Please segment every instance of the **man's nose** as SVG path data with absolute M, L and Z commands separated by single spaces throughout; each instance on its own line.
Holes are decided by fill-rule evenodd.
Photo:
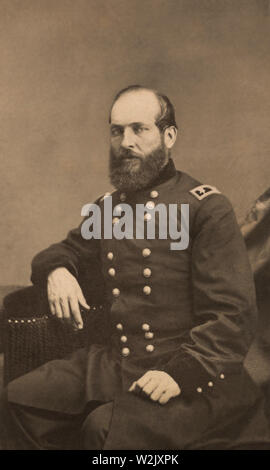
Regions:
M 122 138 L 121 146 L 128 149 L 129 148 L 134 148 L 135 144 L 135 140 L 134 139 L 135 135 L 131 128 L 125 128 L 123 135 L 123 140 Z

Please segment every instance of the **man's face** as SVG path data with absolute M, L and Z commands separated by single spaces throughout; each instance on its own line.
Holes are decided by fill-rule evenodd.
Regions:
M 168 157 L 168 152 L 164 144 L 162 136 L 159 129 L 156 125 L 156 118 L 160 112 L 160 105 L 155 95 L 151 91 L 143 90 L 126 93 L 117 100 L 112 109 L 111 116 L 111 141 L 110 164 L 110 175 L 112 184 L 119 189 L 126 190 L 135 190 L 140 189 L 146 186 L 158 176 L 162 167 L 167 163 Z

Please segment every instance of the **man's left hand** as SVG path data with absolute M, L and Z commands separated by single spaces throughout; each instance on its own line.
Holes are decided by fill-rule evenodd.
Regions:
M 156 401 L 163 405 L 167 403 L 170 399 L 177 396 L 181 394 L 181 389 L 175 381 L 170 375 L 162 371 L 152 370 L 147 372 L 138 380 L 133 382 L 129 390 L 131 392 L 141 391 L 148 395 L 151 400 Z

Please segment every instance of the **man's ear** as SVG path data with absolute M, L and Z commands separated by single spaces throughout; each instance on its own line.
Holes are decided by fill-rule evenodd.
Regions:
M 177 136 L 177 128 L 174 126 L 169 126 L 163 131 L 165 147 L 166 145 L 167 149 L 171 149 L 175 143 Z

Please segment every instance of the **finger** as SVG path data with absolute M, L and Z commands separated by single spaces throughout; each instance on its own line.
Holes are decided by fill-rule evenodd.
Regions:
M 163 393 L 160 397 L 158 401 L 159 401 L 159 403 L 163 405 L 167 403 L 173 396 L 170 390 L 167 390 L 167 391 Z
M 133 392 L 142 393 L 142 389 L 141 386 L 138 385 L 138 381 L 137 381 L 133 382 L 133 383 L 129 389 L 129 391 Z
M 77 332 L 79 329 L 77 324 L 72 316 L 71 317 L 71 325 L 73 329 L 74 332 Z
M 161 396 L 159 399 L 159 403 L 162 404 L 166 404 L 170 399 L 180 395 L 181 393 L 181 389 L 178 387 L 169 387 Z
M 140 379 L 137 380 L 137 383 L 138 387 L 142 388 L 152 379 L 151 374 L 147 372 L 147 373 L 143 375 Z
M 159 385 L 153 392 L 150 396 L 150 398 L 154 401 L 155 401 L 159 400 L 162 394 L 167 390 L 164 386 L 163 384 L 159 384 Z
M 148 394 L 146 395 L 151 395 L 156 388 L 158 387 L 159 383 L 154 380 L 151 379 L 142 389 L 144 393 Z
M 49 302 L 50 310 L 53 316 L 57 315 L 56 314 L 55 306 L 54 305 L 53 301 L 48 300 L 50 301 Z
M 135 390 L 136 386 L 136 381 L 134 381 L 130 387 L 128 391 L 132 392 L 133 391 Z
M 175 397 L 181 394 L 181 390 L 179 386 L 177 385 L 178 386 L 174 386 L 171 391 L 172 397 Z
M 83 323 L 81 315 L 79 306 L 78 301 L 77 299 L 70 298 L 69 300 L 70 306 L 73 316 L 75 322 L 79 330 L 83 328 Z
M 67 298 L 60 298 L 59 302 L 62 310 L 63 318 L 67 320 L 70 320 L 70 310 Z
M 90 308 L 90 307 L 87 303 L 84 296 L 83 295 L 82 291 L 80 290 L 78 294 L 78 300 L 80 304 L 82 307 L 87 309 L 88 311 Z
M 72 328 L 75 332 L 79 330 L 78 325 L 75 320 L 73 315 L 71 312 L 70 319 L 68 320 L 71 325 Z M 71 307 L 70 308 L 71 310 Z
M 55 302 L 54 305 L 56 313 L 57 318 L 62 319 L 63 317 L 62 310 L 60 305 L 59 302 Z
M 135 381 L 130 388 L 129 391 L 137 393 L 142 393 L 142 390 L 140 386 L 139 388 L 137 381 Z

